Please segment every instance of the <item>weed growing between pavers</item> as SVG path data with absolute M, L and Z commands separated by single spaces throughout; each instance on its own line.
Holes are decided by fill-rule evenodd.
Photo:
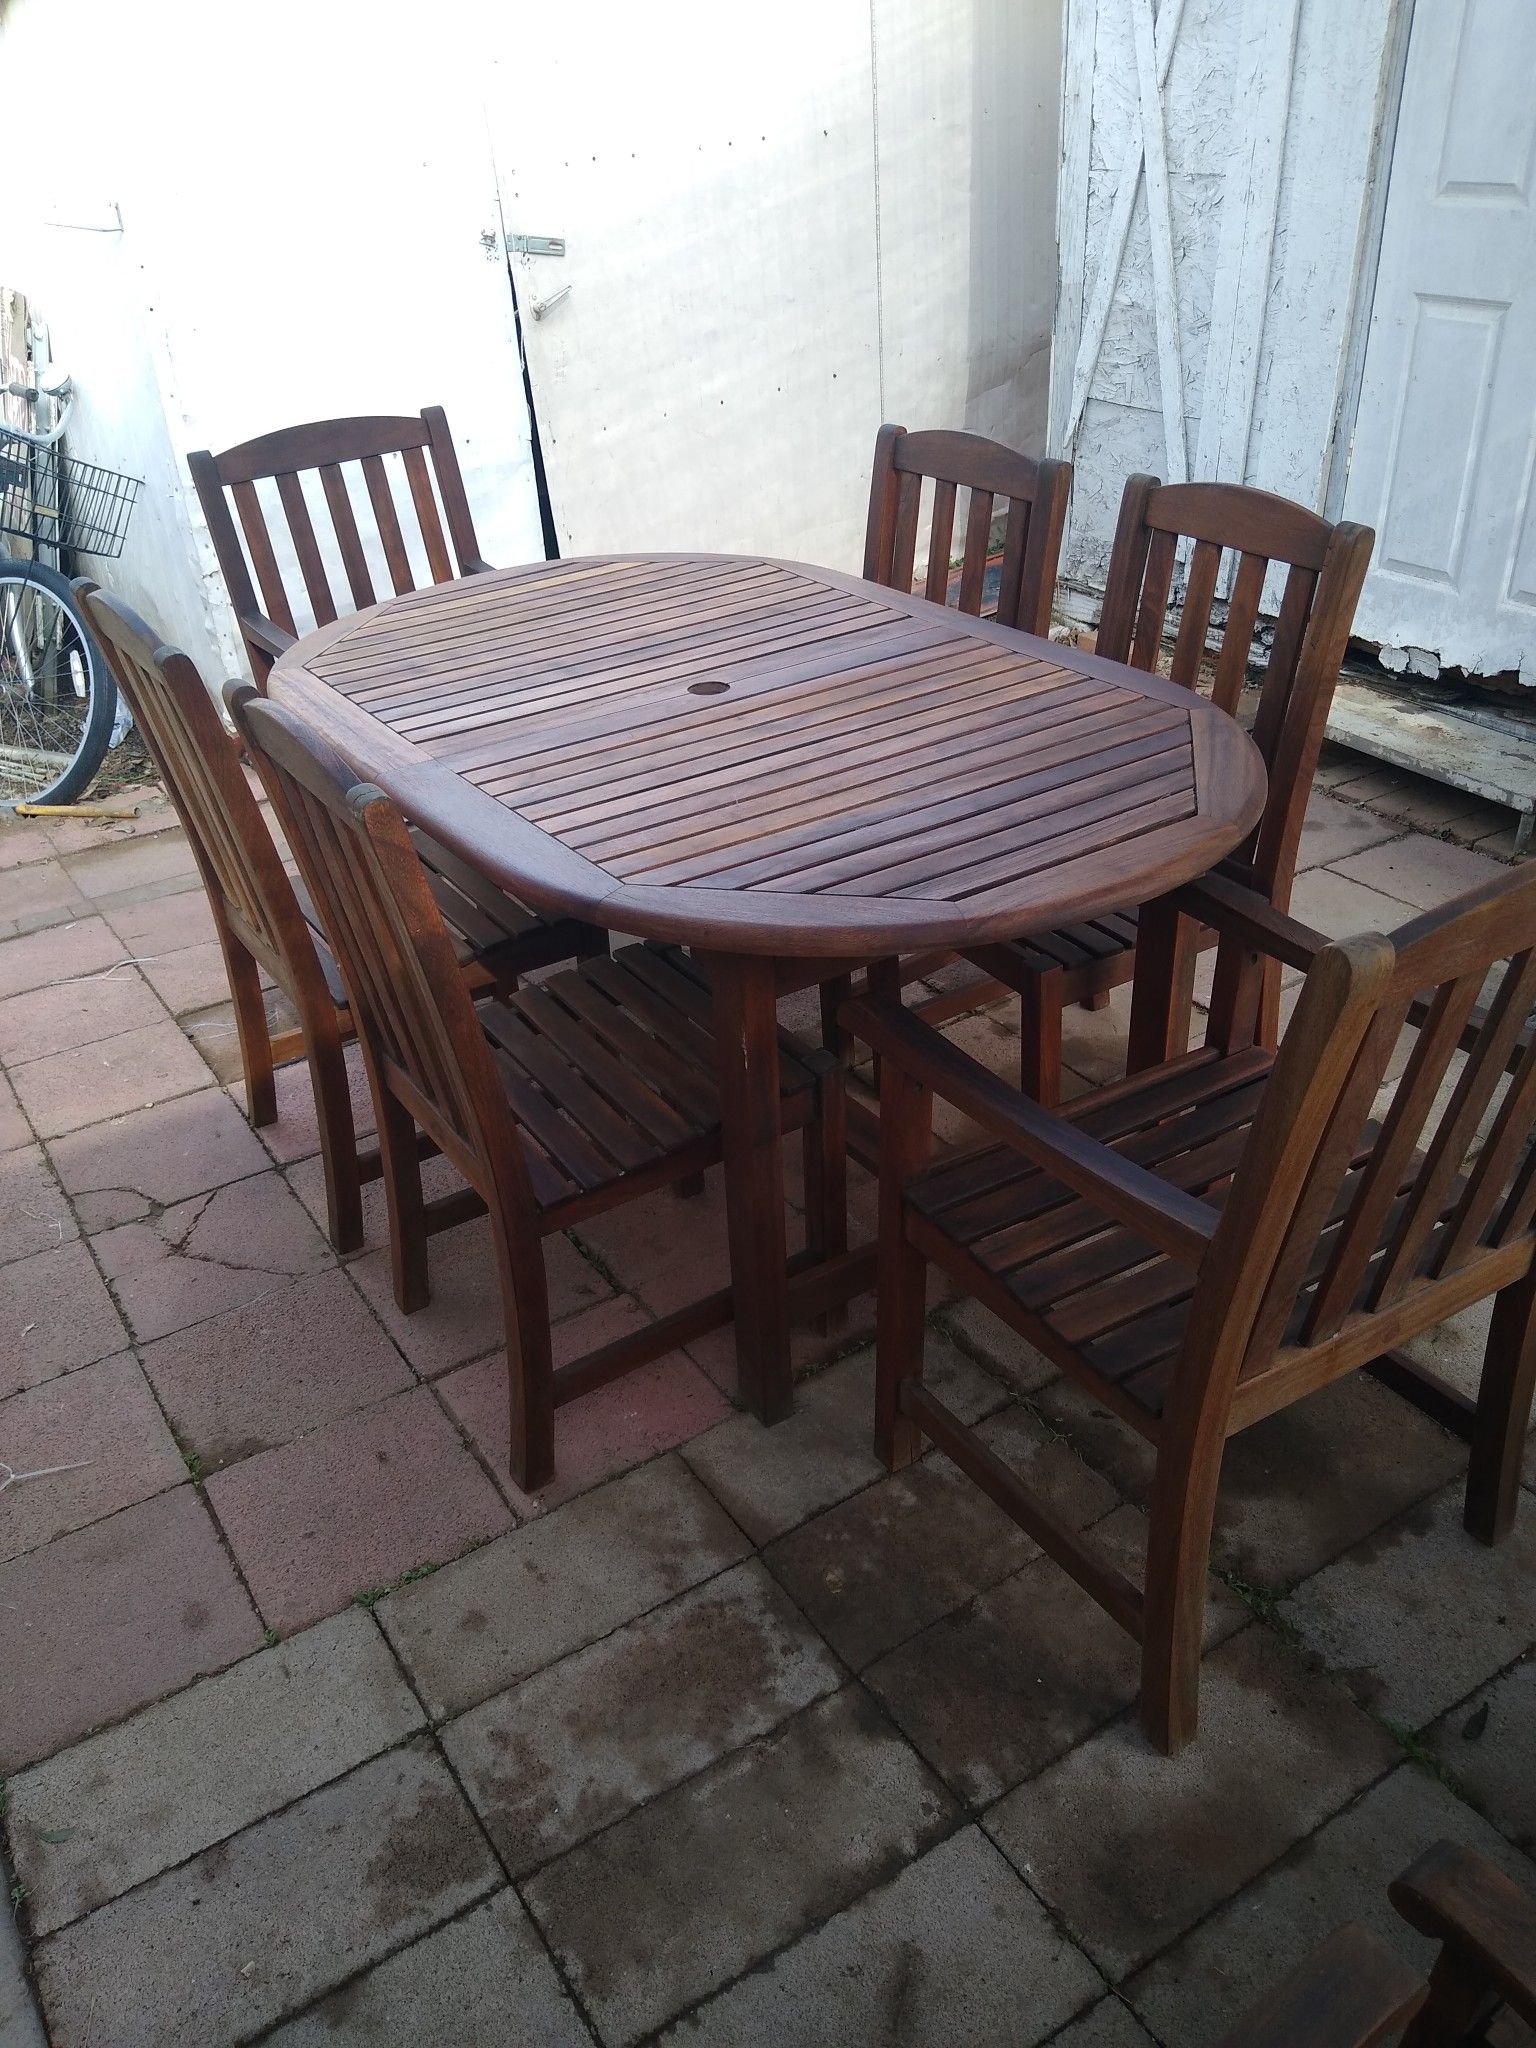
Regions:
M 425 1562 L 406 1569 L 394 1582 L 363 1589 L 353 1595 L 353 1604 L 370 1611 L 388 1594 L 433 1574 L 442 1567 L 437 1563 Z
M 1213 1575 L 1223 1583 L 1261 1623 L 1289 1640 L 1300 1641 L 1299 1633 L 1289 1619 L 1280 1612 L 1280 1605 L 1286 1594 L 1248 1581 L 1234 1570 L 1213 1566 Z

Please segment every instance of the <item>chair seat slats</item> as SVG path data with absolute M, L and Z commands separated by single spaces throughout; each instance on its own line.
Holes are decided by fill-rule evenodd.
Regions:
M 655 1141 L 614 1106 L 570 1055 L 546 1030 L 534 1027 L 534 1006 L 519 1002 L 514 1006 L 495 1002 L 481 1007 L 478 1013 L 484 1030 L 506 1060 L 510 1060 L 525 1079 L 538 1088 L 559 1113 L 576 1125 L 602 1162 L 597 1172 L 582 1171 L 583 1186 L 597 1185 L 616 1172 L 634 1170 L 656 1155 Z
M 689 1117 L 675 1104 L 665 1048 L 652 1038 L 632 1045 L 627 1059 L 616 1056 L 596 1017 L 585 1017 L 570 1001 L 571 992 L 582 984 L 580 975 L 573 972 L 555 977 L 552 982 L 521 990 L 509 1005 L 548 1040 L 572 1066 L 582 1071 L 615 1110 L 646 1134 L 646 1149 L 687 1144 L 707 1123 L 710 1117 Z
M 534 1156 L 540 1151 L 561 1178 L 560 1193 L 595 1189 L 616 1177 L 616 1169 L 583 1128 L 529 1078 L 518 1062 L 498 1045 L 493 1047 L 493 1057 L 519 1128 L 525 1151 Z
M 907 1185 L 909 1204 L 1005 1285 L 1021 1308 L 1079 1353 L 1089 1372 L 1129 1395 L 1154 1418 L 1160 1413 L 1170 1367 L 1182 1340 L 1193 1284 L 1191 1268 L 1171 1258 L 1005 1146 L 987 1146 L 927 1170 Z M 1197 1068 L 1173 1081 L 1153 1075 L 1144 1091 L 1130 1090 L 1114 1105 L 1082 1119 L 1123 1155 L 1218 1208 L 1247 1145 L 1273 1055 L 1261 1052 Z M 1327 1273 L 1378 1133 L 1369 1123 L 1308 1263 L 1287 1335 L 1292 1357 L 1314 1292 Z M 1379 1242 L 1359 1281 L 1354 1308 L 1362 1311 L 1423 1160 L 1406 1161 L 1392 1202 L 1381 1220 Z M 1420 1276 L 1431 1273 L 1466 1183 L 1459 1181 L 1443 1197 L 1439 1221 L 1418 1262 Z
M 539 1198 L 548 1208 L 578 1193 L 590 1194 L 667 1158 L 681 1148 L 718 1137 L 719 1107 L 707 984 L 687 972 L 687 956 L 668 949 L 633 945 L 608 958 L 590 960 L 476 1008 L 523 1135 Z M 801 1062 L 784 1062 L 782 1094 L 810 1099 L 815 1081 Z

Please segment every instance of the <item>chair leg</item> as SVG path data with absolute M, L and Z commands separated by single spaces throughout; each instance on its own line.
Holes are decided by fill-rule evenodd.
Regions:
M 1095 992 L 1084 998 L 1081 1006 L 1087 1011 L 1103 1011 L 1109 1007 L 1111 996 L 1111 990 L 1106 989 Z
M 875 1453 L 892 1472 L 912 1463 L 922 1450 L 920 1429 L 900 1408 L 902 1383 L 923 1377 L 927 1260 L 908 1238 L 905 1228 L 904 1193 L 906 1179 L 926 1161 L 931 1143 L 932 1093 L 888 1061 L 884 1065 L 881 1095 L 881 1155 L 876 1330 L 876 1390 Z
M 374 1090 L 381 1168 L 388 1211 L 393 1291 L 401 1313 L 412 1314 L 426 1306 L 429 1300 L 428 1245 L 418 1149 L 413 1119 L 388 1089 L 375 1085 Z
M 505 1329 L 509 1408 L 509 1463 L 514 1482 L 526 1493 L 534 1493 L 549 1483 L 554 1475 L 554 1379 L 547 1285 L 542 1245 L 511 1237 L 504 1217 L 492 1203 L 492 1224 L 497 1246 L 498 1275 Z
M 254 1128 L 271 1125 L 277 1117 L 271 1037 L 257 961 L 216 918 L 230 986 L 247 1095 L 247 1115 Z
M 818 1261 L 838 1257 L 848 1249 L 846 1118 L 846 1085 L 841 1067 L 822 1078 L 818 1115 L 802 1131 L 806 1248 Z M 847 1326 L 847 1307 L 840 1303 L 817 1317 L 815 1327 L 822 1336 L 836 1336 Z
M 702 1173 L 688 1175 L 669 1184 L 669 1191 L 675 1199 L 693 1199 L 702 1196 L 707 1188 L 706 1176 Z
M 1495 1299 L 1474 1417 L 1464 1516 L 1466 1530 L 1489 1546 L 1507 1537 L 1514 1522 L 1536 1378 L 1536 1275 L 1536 1270 L 1501 1291 Z
M 1174 1755 L 1192 1738 L 1196 1730 L 1207 1572 L 1223 1445 L 1220 1439 L 1205 1447 L 1198 1438 L 1188 1457 L 1178 1457 L 1167 1444 L 1160 1445 L 1150 1518 L 1143 1617 L 1141 1713 L 1149 1737 L 1165 1754 Z
M 336 1252 L 347 1253 L 359 1249 L 364 1241 L 356 1135 L 346 1068 L 340 1040 L 333 1023 L 328 1036 L 307 1025 L 305 1036 L 310 1077 L 316 1108 L 325 1183 L 329 1237 Z
M 1043 1107 L 1059 1106 L 1062 1084 L 1062 1043 L 1064 1004 L 1062 977 L 1053 971 L 1031 977 L 1020 999 L 1021 1090 Z

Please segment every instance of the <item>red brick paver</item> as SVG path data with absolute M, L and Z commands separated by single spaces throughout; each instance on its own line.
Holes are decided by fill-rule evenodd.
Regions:
M 108 1356 L 126 1346 L 129 1335 L 85 1244 L 75 1242 L 0 1266 L 0 1398 Z
M 99 916 L 87 916 L 75 922 L 0 943 L 0 999 L 79 976 L 98 972 L 126 959 L 128 952 L 113 929 Z
M 0 1771 L 10 1771 L 259 1647 L 261 1626 L 194 1488 L 185 1484 L 0 1567 L 0 1612 L 5 1618 L 6 1654 L 0 1658 Z
M 24 1110 L 43 1139 L 210 1085 L 209 1071 L 169 1017 L 162 1014 L 160 1020 L 84 1047 L 31 1061 L 12 1070 L 12 1081 Z
M 344 1273 L 331 1268 L 309 1275 L 229 1312 L 158 1340 L 143 1352 L 146 1371 L 186 1447 L 210 1470 L 263 1451 L 416 1383 L 413 1374 Z
M 187 1476 L 185 1464 L 137 1363 L 129 1354 L 121 1354 L 0 1401 L 0 1459 L 17 1477 L 0 1498 L 0 1560 L 12 1558 L 182 1482 Z
M 284 1635 L 335 1610 L 359 1593 L 388 1584 L 415 1567 L 443 1562 L 512 1525 L 513 1517 L 428 1390 L 422 1388 L 376 1405 L 213 1476 L 208 1495 L 269 1625 Z
M 350 1269 L 390 1333 L 420 1373 L 430 1377 L 480 1355 L 501 1341 L 503 1325 L 488 1220 L 482 1218 L 431 1239 L 429 1252 L 431 1297 L 427 1307 L 411 1316 L 401 1314 L 393 1299 L 388 1252 L 382 1249 L 355 1261 Z M 545 1238 L 543 1248 L 552 1317 L 558 1320 L 611 1295 L 614 1289 L 563 1235 Z
M 108 1119 L 52 1141 L 48 1149 L 54 1166 L 87 1231 L 94 1232 L 143 1218 L 155 1207 L 176 1204 L 262 1170 L 270 1163 L 264 1147 L 236 1105 L 220 1091 L 204 1088 L 195 1093 Z
M 79 1235 L 78 1227 L 41 1147 L 28 1145 L 0 1154 L 0 1265 L 64 1244 Z
M 512 1482 L 508 1460 L 509 1422 L 505 1353 L 498 1351 L 448 1374 L 438 1383 L 441 1394 L 512 1497 L 520 1518 L 528 1517 L 695 1436 L 733 1412 L 721 1393 L 685 1354 L 677 1350 L 561 1409 L 557 1421 L 557 1468 L 554 1482 L 538 1496 L 525 1495 Z M 555 1327 L 555 1359 L 557 1366 L 643 1327 L 649 1320 L 635 1302 L 621 1296 L 578 1315 Z
M 0 1058 L 13 1068 L 44 1056 L 64 1052 L 165 1020 L 165 1010 L 136 969 L 118 966 L 0 999 Z
M 108 1230 L 93 1243 L 137 1339 L 147 1342 L 251 1300 L 300 1275 L 321 1269 L 328 1261 L 329 1248 L 275 1169 L 168 1208 L 152 1219 Z

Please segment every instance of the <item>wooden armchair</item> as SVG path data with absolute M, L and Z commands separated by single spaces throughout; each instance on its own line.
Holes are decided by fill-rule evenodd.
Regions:
M 1261 824 L 1228 865 L 1231 872 L 1282 910 L 1288 906 L 1308 794 L 1374 537 L 1369 528 L 1328 522 L 1285 498 L 1241 486 L 1207 483 L 1164 486 L 1149 476 L 1132 476 L 1125 486 L 1098 635 L 1097 653 L 1149 671 L 1158 663 L 1179 541 L 1194 542 L 1169 673 L 1193 689 L 1206 659 L 1223 553 L 1238 557 L 1214 664 L 1213 701 L 1233 712 L 1245 685 L 1262 592 L 1272 564 L 1288 568 L 1252 732 L 1269 770 L 1269 796 Z M 1036 1100 L 1051 1106 L 1060 1100 L 1063 1012 L 1070 1002 L 1100 1003 L 1135 974 L 1138 913 L 1134 906 L 1071 927 L 973 951 L 967 955 L 997 985 L 1021 995 L 1022 1087 Z M 987 984 L 950 993 L 922 1007 L 933 1022 L 973 1006 Z M 1276 1042 L 1279 976 L 1271 975 L 1263 991 L 1264 1043 Z M 1171 1034 L 1187 1024 L 1192 952 L 1176 995 Z
M 326 1188 L 329 1234 L 338 1251 L 354 1250 L 363 1241 L 359 1183 L 379 1176 L 378 1153 L 357 1150 L 342 1048 L 353 1030 L 346 992 L 307 896 L 291 882 L 242 765 L 239 748 L 189 657 L 161 644 L 142 618 L 83 578 L 73 587 L 157 765 L 196 858 L 228 972 L 251 1122 L 260 1127 L 276 1120 L 274 1068 L 302 1056 L 307 1060 L 315 1097 Z M 515 985 L 518 974 L 572 956 L 584 942 L 586 929 L 573 920 L 541 920 L 503 895 L 430 841 L 440 865 L 433 884 L 452 927 L 459 968 L 475 988 Z M 288 997 L 299 1017 L 298 1030 L 271 1034 L 260 981 L 263 969 Z
M 1207 1045 L 1047 1111 L 987 1071 L 900 1004 L 893 982 L 842 1013 L 881 1058 L 881 1184 L 876 1445 L 889 1467 L 907 1464 L 930 1436 L 1142 1645 L 1142 1716 L 1154 1740 L 1172 1753 L 1194 1733 L 1207 1559 L 1225 1439 L 1491 1294 L 1496 1300 L 1478 1396 L 1468 1404 L 1399 1358 L 1388 1367 L 1396 1383 L 1470 1441 L 1466 1526 L 1490 1544 L 1511 1527 L 1536 1370 L 1536 1051 L 1509 1058 L 1536 1000 L 1536 871 L 1517 872 L 1382 936 L 1330 944 L 1229 881 L 1209 878 L 1166 899 L 1172 913 L 1219 932 L 1218 994 Z M 932 1259 L 1156 1448 L 1145 1585 L 1137 1586 L 1052 1515 L 922 1381 L 925 1277 Z M 1301 1000 L 1277 1056 L 1259 1042 L 1257 983 L 1270 961 L 1307 968 Z M 983 1148 L 927 1163 L 933 1092 L 958 1106 L 989 1134 Z M 1480 990 L 1496 968 L 1496 991 L 1478 1027 L 1468 1030 Z M 1403 1035 L 1410 1046 L 1399 1079 L 1387 1075 Z
M 960 611 L 980 615 L 995 512 L 1000 499 L 1007 507 L 1003 557 L 996 615 L 1000 623 L 1043 636 L 1048 635 L 1071 481 L 1070 463 L 1029 458 L 1002 444 L 974 434 L 950 431 L 912 432 L 889 423 L 880 428 L 874 454 L 863 576 L 875 584 L 912 591 L 924 482 L 934 484 L 923 594 L 940 605 L 948 601 L 958 489 L 968 492 L 962 559 L 956 602 Z
M 1339 1930 L 1225 2037 L 1221 2048 L 1375 2048 L 1375 2044 L 1398 2040 L 1403 2048 L 1468 2048 L 1500 2038 L 1489 2031 L 1503 2014 L 1536 2028 L 1536 1899 L 1484 1856 L 1442 1840 L 1390 1885 L 1389 1895 L 1398 1913 L 1411 1927 L 1440 1945 L 1427 1982 L 1379 1937 L 1357 1923 Z
M 226 697 L 272 795 L 293 850 L 335 943 L 376 1108 L 388 1203 L 395 1297 L 407 1314 L 428 1300 L 427 1241 L 431 1230 L 488 1211 L 505 1320 L 511 1415 L 511 1468 L 520 1487 L 536 1490 L 554 1474 L 554 1408 L 730 1319 L 730 1290 L 711 1296 L 557 1370 L 553 1364 L 541 1239 L 650 1191 L 688 1180 L 721 1159 L 721 1132 L 709 986 L 703 974 L 680 949 L 636 944 L 477 1007 L 452 967 L 450 938 L 400 812 L 378 788 L 360 784 L 327 743 L 247 685 Z M 819 1074 L 834 1093 L 842 1080 L 832 1059 L 785 1048 L 781 1069 L 780 1129 L 805 1132 L 808 1188 L 829 1126 L 821 1114 Z M 425 1133 L 468 1184 L 464 1194 L 433 1205 L 423 1202 L 416 1131 Z
M 409 493 L 411 514 L 431 583 L 442 583 L 490 567 L 481 557 L 453 442 L 443 409 L 429 406 L 418 416 L 333 419 L 282 429 L 214 454 L 205 450 L 189 454 L 188 465 L 258 687 L 264 688 L 271 667 L 298 635 L 292 592 L 283 575 L 256 485 L 273 483 L 296 566 L 316 627 L 334 622 L 339 612 L 303 485 L 305 472 L 317 473 L 352 609 L 373 605 L 383 593 L 376 592 L 343 465 L 358 464 L 394 595 L 417 588 L 406 533 L 393 496 L 385 457 L 400 457 Z

